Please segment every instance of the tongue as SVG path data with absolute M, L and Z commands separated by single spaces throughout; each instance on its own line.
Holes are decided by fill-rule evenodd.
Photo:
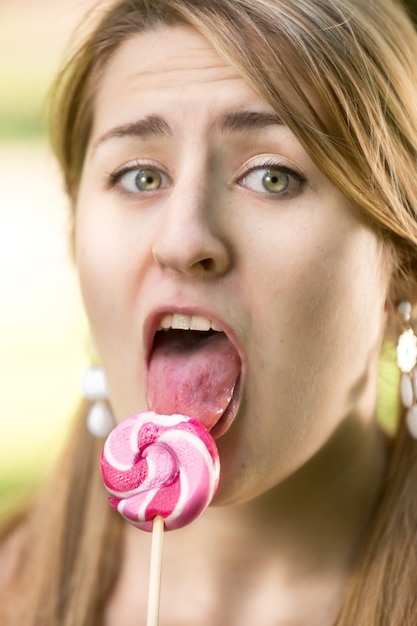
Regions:
M 240 359 L 234 347 L 224 333 L 205 334 L 196 332 L 180 331 L 161 332 L 156 338 L 149 365 L 147 387 L 149 410 L 164 414 L 172 414 L 179 413 L 198 420 L 209 430 L 215 425 L 229 404 L 240 374 L 241 364 Z

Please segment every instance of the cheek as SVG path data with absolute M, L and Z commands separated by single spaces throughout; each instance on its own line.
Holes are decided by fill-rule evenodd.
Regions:
M 304 344 L 304 351 L 311 345 L 315 347 L 317 365 L 326 369 L 330 367 L 333 371 L 339 366 L 342 374 L 344 370 L 349 369 L 357 375 L 369 363 L 370 354 L 379 344 L 384 317 L 387 280 L 381 274 L 381 256 L 378 243 L 372 234 L 365 230 L 358 230 L 351 239 L 340 239 L 337 245 L 324 247 L 319 258 L 306 270 L 306 279 L 299 283 L 300 291 L 298 305 L 301 322 L 306 329 Z
M 266 245 L 259 249 L 259 257 L 252 266 L 265 268 L 253 278 L 249 301 L 255 319 L 263 320 L 253 328 L 253 350 L 256 354 L 258 367 L 257 384 L 264 389 L 280 389 L 287 403 L 310 405 L 320 403 L 320 398 L 328 397 L 329 388 L 336 387 L 335 402 L 339 393 L 342 398 L 362 375 L 379 346 L 385 319 L 384 309 L 388 277 L 379 243 L 374 235 L 360 224 L 339 231 L 329 225 L 315 236 L 313 230 L 293 232 L 292 240 L 282 238 L 274 247 Z M 280 394 L 269 393 L 270 402 L 274 403 Z M 263 253 L 264 259 L 262 265 L 260 259 Z
M 278 308 L 285 321 L 297 326 L 297 321 L 320 324 L 320 320 L 331 327 L 345 319 L 345 323 L 355 325 L 359 322 L 358 328 L 367 327 L 367 323 L 373 311 L 380 311 L 385 301 L 388 283 L 388 274 L 380 244 L 375 235 L 361 224 L 353 220 L 347 220 L 347 227 L 342 229 L 339 222 L 320 225 L 302 226 L 291 230 L 289 235 L 269 236 L 257 249 L 259 257 L 253 260 L 253 266 L 262 268 L 261 275 L 257 275 L 252 293 L 252 300 L 255 305 L 260 293 L 259 285 L 262 280 L 265 285 L 265 299 Z
M 121 222 L 118 213 L 106 197 L 99 193 L 90 191 L 87 184 L 81 185 L 76 214 L 75 227 L 75 241 L 76 259 L 82 293 L 88 317 L 93 326 L 106 316 L 110 317 L 118 311 L 127 297 L 126 287 L 130 270 L 130 259 L 128 242 L 126 240 L 126 229 L 121 229 Z
M 90 228 L 88 220 L 78 217 L 76 227 L 76 260 L 81 289 L 85 307 L 90 323 L 94 326 L 103 311 L 107 310 L 107 299 L 112 285 L 115 281 L 111 274 L 114 270 L 114 266 L 110 259 L 107 248 L 103 243 L 100 232 Z
M 77 205 L 75 225 L 75 250 L 77 267 L 83 300 L 93 336 L 98 344 L 111 328 L 112 320 L 118 318 L 121 314 L 123 305 L 124 291 L 122 267 L 124 246 L 115 235 L 117 231 L 117 225 L 99 196 L 89 193 L 85 187 L 81 187 Z

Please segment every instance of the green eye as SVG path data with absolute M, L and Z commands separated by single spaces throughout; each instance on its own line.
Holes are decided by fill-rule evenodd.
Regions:
M 286 191 L 290 183 L 290 179 L 289 175 L 285 172 L 278 170 L 272 169 L 268 169 L 262 178 L 262 183 L 264 187 L 268 192 L 273 193 L 281 193 Z
M 160 188 L 162 184 L 162 177 L 160 173 L 155 170 L 149 169 L 143 169 L 138 172 L 136 171 L 131 172 L 132 175 L 134 175 L 134 184 L 137 189 L 141 191 L 152 191 L 156 190 Z
M 303 175 L 283 165 L 270 166 L 264 165 L 265 166 L 255 167 L 238 182 L 242 186 L 258 193 L 271 197 L 276 196 L 277 198 L 284 197 L 292 197 L 301 191 L 306 181 Z
M 158 169 L 148 168 L 139 169 L 138 167 L 124 168 L 122 170 L 111 175 L 110 182 L 113 187 L 117 186 L 124 191 L 131 194 L 137 194 L 156 191 L 165 187 L 167 183 L 167 177 L 161 172 Z

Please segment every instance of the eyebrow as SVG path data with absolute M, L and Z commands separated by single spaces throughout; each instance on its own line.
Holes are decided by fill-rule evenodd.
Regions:
M 112 128 L 99 137 L 94 146 L 94 150 L 104 142 L 114 138 L 135 137 L 164 136 L 170 137 L 172 134 L 171 128 L 165 119 L 158 115 L 149 115 L 144 118 Z M 275 113 L 252 111 L 254 110 L 243 110 L 234 112 L 227 114 L 219 121 L 218 126 L 222 132 L 228 132 L 245 131 L 264 128 L 273 125 L 283 125 L 281 118 Z
M 99 137 L 94 146 L 94 150 L 101 144 L 106 141 L 114 138 L 133 137 L 164 136 L 171 136 L 171 130 L 168 124 L 161 116 L 155 115 L 148 115 L 147 117 L 139 120 L 112 128 Z
M 257 129 L 261 129 L 268 126 L 275 125 L 283 125 L 281 118 L 275 113 L 252 111 L 254 110 L 244 110 L 231 113 L 224 116 L 220 121 L 219 126 L 222 131 L 241 131 Z

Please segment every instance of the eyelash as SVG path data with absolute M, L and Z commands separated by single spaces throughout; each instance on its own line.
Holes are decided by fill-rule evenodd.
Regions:
M 301 191 L 307 180 L 302 174 L 273 159 L 269 159 L 261 163 L 256 164 L 247 169 L 244 174 L 240 175 L 236 182 L 242 188 L 248 189 L 254 193 L 261 196 L 276 199 L 296 194 Z M 107 174 L 106 179 L 107 184 L 110 189 L 114 189 L 118 188 L 121 192 L 128 195 L 145 194 L 160 190 L 161 186 L 155 189 L 131 191 L 123 187 L 120 183 L 121 179 L 126 175 L 130 173 L 137 173 L 148 170 L 151 172 L 155 172 L 161 176 L 161 182 L 163 186 L 169 176 L 163 172 L 159 165 L 151 162 L 142 162 L 137 161 L 128 163 L 115 171 Z M 262 185 L 268 172 L 277 172 L 288 177 L 288 186 L 296 188 L 286 189 L 278 192 L 268 191 L 265 187 L 261 190 L 252 189 L 244 182 L 253 174 L 265 172 L 261 182 Z M 274 175 L 272 178 L 278 178 Z

